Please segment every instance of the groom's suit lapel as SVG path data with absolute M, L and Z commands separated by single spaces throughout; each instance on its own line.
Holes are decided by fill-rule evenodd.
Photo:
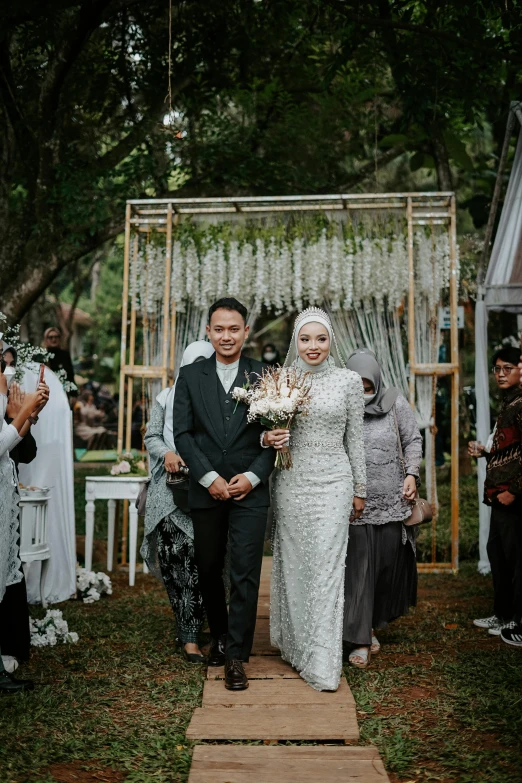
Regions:
M 230 423 L 227 440 L 227 444 L 230 446 L 237 435 L 241 426 L 245 423 L 247 415 L 247 406 L 241 402 L 236 406 L 234 401 L 233 414 Z M 246 382 L 245 372 L 251 373 L 251 366 L 249 360 L 241 356 L 238 369 L 238 373 L 231 387 L 230 392 L 237 386 L 242 387 Z
M 205 409 L 209 420 L 218 441 L 222 444 L 225 440 L 225 433 L 223 423 L 221 408 L 219 402 L 217 385 L 220 381 L 217 375 L 216 366 L 216 358 L 214 356 L 209 359 L 201 363 L 200 387 L 200 391 Z

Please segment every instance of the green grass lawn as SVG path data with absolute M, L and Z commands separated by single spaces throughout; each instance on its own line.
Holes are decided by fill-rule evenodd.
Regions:
M 135 589 L 128 588 L 126 574 L 118 572 L 114 581 L 114 595 L 89 606 L 72 600 L 61 606 L 71 628 L 80 634 L 79 644 L 36 650 L 22 673 L 37 680 L 36 692 L 3 698 L 0 719 L 0 780 L 4 783 L 43 781 L 50 783 L 179 783 L 187 780 L 192 748 L 183 736 L 194 707 L 200 704 L 203 682 L 201 669 L 186 665 L 174 645 L 174 625 L 165 592 L 152 576 L 138 575 Z M 346 673 L 356 699 L 362 744 L 377 744 L 392 781 L 421 781 L 514 783 L 522 779 L 522 650 L 510 648 L 471 625 L 472 617 L 490 613 L 491 579 L 480 576 L 468 565 L 457 575 L 421 575 L 418 608 L 380 634 L 383 649 L 366 672 L 346 667 Z M 34 608 L 33 614 L 43 616 L 43 609 Z
M 188 777 L 192 747 L 183 736 L 194 708 L 200 704 L 203 682 L 202 671 L 185 663 L 174 643 L 175 631 L 170 606 L 163 588 L 152 576 L 137 575 L 136 588 L 128 588 L 126 572 L 114 572 L 114 594 L 91 606 L 71 600 L 60 606 L 72 630 L 79 632 L 79 644 L 34 650 L 31 662 L 20 674 L 36 679 L 36 692 L 2 699 L 0 715 L 0 783 L 123 783 L 183 783 Z M 476 573 L 477 503 L 474 476 L 461 481 L 461 554 L 470 558 L 458 574 L 420 575 L 419 606 L 379 635 L 384 647 L 366 672 L 344 667 L 357 704 L 362 744 L 377 744 L 392 783 L 435 781 L 458 783 L 522 781 L 522 650 L 510 648 L 472 625 L 471 618 L 491 613 L 491 580 Z M 84 476 L 102 470 L 83 466 L 77 471 L 75 484 L 78 534 L 84 531 Z M 103 539 L 106 534 L 106 507 L 97 503 L 95 536 Z M 438 491 L 443 509 L 449 493 L 449 485 L 442 474 Z M 441 547 L 445 546 L 443 526 L 438 539 Z M 34 616 L 44 616 L 42 608 L 32 608 Z M 442 510 L 441 526 L 448 515 Z

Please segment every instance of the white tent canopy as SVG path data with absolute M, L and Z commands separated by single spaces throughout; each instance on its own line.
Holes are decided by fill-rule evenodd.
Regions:
M 522 313 L 522 130 L 518 139 L 517 148 L 499 224 L 485 278 L 482 282 L 479 275 L 475 322 L 476 359 L 475 368 L 477 439 L 483 443 L 487 442 L 490 431 L 489 382 L 487 314 L 489 310 Z M 484 574 L 490 571 L 486 547 L 489 533 L 490 509 L 482 503 L 486 467 L 485 460 L 478 460 L 479 530 L 479 557 L 478 570 Z M 504 161 L 516 115 L 522 124 L 521 104 L 515 103 L 511 107 L 503 154 Z M 496 208 L 494 196 L 488 230 L 492 229 Z M 501 158 L 497 180 L 496 191 L 500 187 L 503 165 Z M 487 254 L 491 234 L 487 232 L 485 248 Z
M 487 308 L 496 311 L 506 311 L 514 313 L 522 313 L 522 133 L 520 133 L 505 200 L 485 280 L 485 302 Z

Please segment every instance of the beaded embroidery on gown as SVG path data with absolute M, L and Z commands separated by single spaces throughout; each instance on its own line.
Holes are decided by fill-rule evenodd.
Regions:
M 344 602 L 344 573 L 353 495 L 365 497 L 366 474 L 363 435 L 364 402 L 362 380 L 357 373 L 337 367 L 330 357 L 313 372 L 311 410 L 308 416 L 298 416 L 291 435 L 292 469 L 276 473 L 273 483 L 273 506 L 276 525 L 274 535 L 270 622 L 272 645 L 278 647 L 284 660 L 293 665 L 307 683 L 317 690 L 337 690 L 342 670 L 342 637 Z

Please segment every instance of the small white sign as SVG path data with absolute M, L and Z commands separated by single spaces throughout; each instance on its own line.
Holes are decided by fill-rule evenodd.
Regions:
M 450 330 L 450 306 L 447 307 L 439 307 L 439 328 L 442 330 Z M 464 306 L 457 306 L 457 329 L 464 329 Z

